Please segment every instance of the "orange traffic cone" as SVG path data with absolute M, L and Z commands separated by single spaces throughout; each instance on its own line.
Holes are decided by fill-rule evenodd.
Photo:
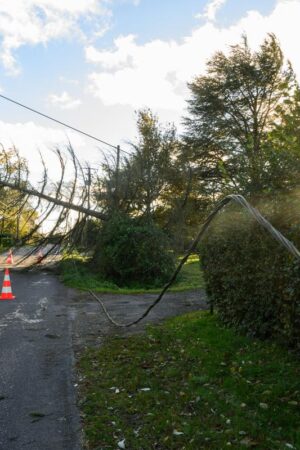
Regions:
M 16 297 L 12 295 L 12 291 L 9 273 L 9 269 L 5 269 L 4 279 L 1 293 L 0 300 L 11 300 L 15 298 Z
M 6 264 L 13 264 L 13 256 L 11 248 L 10 250 L 7 257 L 6 262 Z

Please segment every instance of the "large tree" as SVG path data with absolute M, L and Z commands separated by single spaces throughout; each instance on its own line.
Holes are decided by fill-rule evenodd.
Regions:
M 96 195 L 104 209 L 110 210 L 115 208 L 119 211 L 134 215 L 146 216 L 151 221 L 161 206 L 161 200 L 166 194 L 173 179 L 176 168 L 176 160 L 178 149 L 178 141 L 175 128 L 171 123 L 163 127 L 159 122 L 157 116 L 148 109 L 144 109 L 137 112 L 137 125 L 138 137 L 135 143 L 131 143 L 132 151 L 130 156 L 123 159 L 121 164 L 118 168 L 115 160 L 106 163 L 104 167 L 105 175 L 99 182 L 100 188 Z
M 137 143 L 132 144 L 134 151 L 131 163 L 132 168 L 135 172 L 136 194 L 134 203 L 137 210 L 145 214 L 149 219 L 152 218 L 160 204 L 161 196 L 167 191 L 174 169 L 174 165 L 178 144 L 175 127 L 170 124 L 162 127 L 159 122 L 157 116 L 152 113 L 149 109 L 139 110 L 137 120 L 138 138 Z
M 297 85 L 291 65 L 284 62 L 284 57 L 275 35 L 268 35 L 258 51 L 251 51 L 245 36 L 239 45 L 232 46 L 228 54 L 217 52 L 207 64 L 207 74 L 198 77 L 189 85 L 191 97 L 188 103 L 188 115 L 184 120 L 186 131 L 184 138 L 185 144 L 182 157 L 191 161 L 199 179 L 198 189 L 205 190 L 207 195 L 226 193 L 232 191 L 253 194 L 257 194 L 269 189 L 270 179 L 277 180 L 276 186 L 284 186 L 283 171 L 277 169 L 282 166 L 281 160 L 285 158 L 285 149 L 277 146 L 276 151 L 270 151 L 272 132 L 282 121 L 284 111 L 291 110 Z M 300 155 L 298 151 L 297 159 Z
M 290 192 L 299 186 L 300 162 L 300 90 L 297 86 L 291 99 L 279 105 L 277 112 L 277 117 L 274 122 L 274 125 L 268 136 L 266 147 L 266 154 L 268 158 L 269 166 L 267 175 L 269 176 L 268 183 L 270 189 L 275 191 L 282 190 Z

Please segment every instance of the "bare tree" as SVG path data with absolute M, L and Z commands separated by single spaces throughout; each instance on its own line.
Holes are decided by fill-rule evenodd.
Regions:
M 95 204 L 90 207 L 90 191 L 91 187 L 90 170 L 84 170 L 72 147 L 70 142 L 64 154 L 58 148 L 54 152 L 60 167 L 60 177 L 58 182 L 52 182 L 49 176 L 47 165 L 40 153 L 42 168 L 42 176 L 36 187 L 29 181 L 29 171 L 26 164 L 15 148 L 8 150 L 1 146 L 0 155 L 0 190 L 10 194 L 5 196 L 10 199 L 2 207 L 6 216 L 12 209 L 17 217 L 24 213 L 29 201 L 32 207 L 32 212 L 26 215 L 26 222 L 32 221 L 34 215 L 36 219 L 35 222 L 28 232 L 20 236 L 17 245 L 21 246 L 29 242 L 35 245 L 25 254 L 22 261 L 43 246 L 52 241 L 57 236 L 52 247 L 61 244 L 73 246 L 80 237 L 89 217 L 101 220 L 107 220 L 107 215 Z M 43 226 L 47 223 L 49 229 L 49 219 L 55 215 L 54 222 L 46 234 L 41 231 Z M 51 245 L 48 252 L 43 256 L 46 257 L 52 250 Z M 67 174 L 67 163 L 69 170 Z M 23 223 L 23 228 L 27 225 Z

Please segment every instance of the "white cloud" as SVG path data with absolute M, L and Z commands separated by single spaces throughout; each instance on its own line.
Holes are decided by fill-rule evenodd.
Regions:
M 72 85 L 77 86 L 79 85 L 79 81 L 75 79 L 71 79 L 64 76 L 60 76 L 59 79 L 60 82 L 63 83 L 69 84 Z
M 121 0 L 122 3 L 130 3 L 134 5 L 135 6 L 139 6 L 141 2 L 141 0 Z
M 290 59 L 299 78 L 300 76 L 300 65 L 298 43 L 300 39 L 299 19 L 300 15 L 300 0 L 279 0 L 273 10 L 268 16 L 264 16 L 257 11 L 249 11 L 233 25 L 227 28 L 220 28 L 215 23 L 208 21 L 196 29 L 180 42 L 172 41 L 154 40 L 139 46 L 134 35 L 122 36 L 115 40 L 115 48 L 111 50 L 99 50 L 93 46 L 87 46 L 86 51 L 86 60 L 97 67 L 89 76 L 89 90 L 95 97 L 100 98 L 105 105 L 130 105 L 136 108 L 146 105 L 153 108 L 162 108 L 179 111 L 183 109 L 188 95 L 186 84 L 195 76 L 204 72 L 206 63 L 215 51 L 220 50 L 227 51 L 230 45 L 240 42 L 242 33 L 247 33 L 251 47 L 258 48 L 267 33 L 274 32 L 280 40 L 285 56 Z M 216 9 L 211 9 L 207 11 L 213 18 L 213 13 Z M 217 1 L 213 2 L 216 8 Z
M 59 107 L 65 110 L 70 109 L 74 109 L 76 108 L 82 103 L 80 99 L 76 99 L 71 96 L 70 94 L 65 91 L 58 95 L 54 94 L 50 94 L 48 98 L 50 103 Z
M 69 157 L 67 157 L 66 149 L 70 141 L 84 167 L 88 153 L 90 163 L 98 167 L 99 154 L 96 150 L 86 138 L 68 129 L 67 133 L 62 129 L 37 125 L 38 124 L 32 122 L 18 123 L 9 123 L 0 121 L 0 145 L 3 145 L 6 150 L 13 147 L 17 148 L 21 156 L 26 158 L 28 162 L 30 183 L 33 187 L 40 188 L 43 174 L 43 167 L 39 152 L 40 151 L 46 164 L 48 175 L 48 187 L 51 186 L 51 182 L 56 182 L 60 179 L 61 173 L 61 168 L 58 159 L 53 150 L 59 148 L 63 155 L 66 162 L 65 177 L 66 182 L 74 180 L 74 169 Z M 50 230 L 57 218 L 58 212 L 54 211 L 43 225 L 43 231 L 46 232 Z
M 185 85 L 178 76 L 180 69 L 181 61 L 176 61 L 179 48 L 177 42 L 166 42 L 158 40 L 150 42 L 142 46 L 137 45 L 134 36 L 130 35 L 115 40 L 116 51 L 99 51 L 92 47 L 86 48 L 86 57 L 89 62 L 100 64 L 102 71 L 92 73 L 89 77 L 91 91 L 107 105 L 120 104 L 129 104 L 135 106 L 145 105 L 163 107 L 180 108 L 182 104 L 181 91 L 185 91 Z
M 74 146 L 78 145 L 80 147 L 86 143 L 85 138 L 70 130 L 66 133 L 63 129 L 52 127 L 38 125 L 32 121 L 26 122 L 11 123 L 0 121 L 0 142 L 5 148 L 13 146 L 20 149 L 23 155 L 29 157 L 36 149 L 40 149 L 43 151 L 47 151 L 51 148 L 63 146 L 67 145 L 69 138 L 74 144 Z
M 215 21 L 217 12 L 219 11 L 221 7 L 225 4 L 227 0 L 211 0 L 206 6 L 203 13 L 196 16 L 198 18 L 204 18 L 210 21 Z
M 12 74 L 17 75 L 20 70 L 15 57 L 15 51 L 24 45 L 35 45 L 40 43 L 45 44 L 54 39 L 71 36 L 84 37 L 84 33 L 80 28 L 80 20 L 92 18 L 95 20 L 108 12 L 103 8 L 104 0 L 1 0 L 0 5 L 0 36 L 2 40 L 0 47 L 0 59 L 5 68 Z
M 89 150 L 89 161 L 96 161 L 97 154 L 90 142 L 83 136 L 70 130 L 66 131 L 59 128 L 38 125 L 31 121 L 27 122 L 11 123 L 0 121 L 0 143 L 6 149 L 15 147 L 19 150 L 20 154 L 28 160 L 30 172 L 30 180 L 35 182 L 40 179 L 42 171 L 42 166 L 38 151 L 42 153 L 46 163 L 50 178 L 53 180 L 58 180 L 60 173 L 60 169 L 57 158 L 55 158 L 52 150 L 58 148 L 64 153 L 70 140 L 73 146 L 82 162 L 87 156 L 87 147 Z

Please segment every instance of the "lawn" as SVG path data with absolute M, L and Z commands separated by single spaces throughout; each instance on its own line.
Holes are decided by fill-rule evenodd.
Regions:
M 124 448 L 132 450 L 169 449 L 210 449 L 219 450 L 227 448 L 243 449 L 252 448 L 271 450 L 280 449 L 300 449 L 300 361 L 296 355 L 274 344 L 236 335 L 233 331 L 221 327 L 215 318 L 204 312 L 197 312 L 170 320 L 163 325 L 149 328 L 145 335 L 111 339 L 101 348 L 86 350 L 80 361 L 78 369 L 82 378 L 80 389 L 81 397 L 80 402 L 85 431 L 86 449 L 111 449 Z
M 119 287 L 115 284 L 111 282 L 99 279 L 96 274 L 91 272 L 87 262 L 82 258 L 74 256 L 61 262 L 61 279 L 67 286 L 83 290 L 90 289 L 97 292 L 101 292 L 123 294 L 137 294 L 146 292 L 149 293 L 156 293 L 160 292 L 160 288 L 150 289 L 146 289 L 141 286 L 136 286 L 129 288 Z M 169 291 L 176 292 L 191 290 L 195 289 L 204 288 L 204 282 L 202 273 L 200 269 L 199 259 L 198 255 L 191 255 L 179 274 L 178 278 Z

